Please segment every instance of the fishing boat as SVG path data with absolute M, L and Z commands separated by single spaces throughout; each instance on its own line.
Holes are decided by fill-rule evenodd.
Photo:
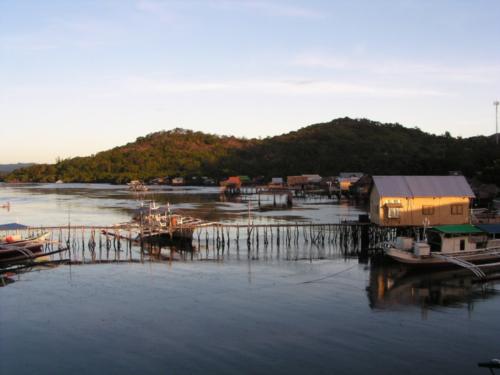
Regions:
M 442 266 L 452 264 L 470 269 L 475 264 L 500 262 L 500 225 L 492 224 L 474 225 L 466 224 L 464 225 L 447 225 L 437 226 L 426 229 L 423 240 L 416 240 L 410 237 L 398 237 L 385 251 L 386 255 L 399 262 L 414 266 Z
M 111 230 L 102 230 L 102 233 L 111 236 L 129 239 L 135 241 L 171 241 L 188 242 L 192 241 L 193 233 L 196 228 L 200 228 L 205 226 L 209 226 L 213 224 L 198 218 L 172 213 L 169 203 L 165 206 L 159 206 L 153 201 L 148 202 L 143 202 L 134 215 L 132 221 L 113 225 L 117 229 Z
M 46 232 L 39 235 L 34 236 L 29 238 L 23 239 L 18 235 L 7 235 L 0 238 L 0 248 L 5 247 L 23 247 L 42 244 L 50 237 L 50 232 Z
M 33 259 L 43 252 L 43 245 L 45 245 L 50 234 L 49 232 L 26 239 L 21 239 L 15 235 L 8 235 L 0 238 L 0 264 L 13 261 Z

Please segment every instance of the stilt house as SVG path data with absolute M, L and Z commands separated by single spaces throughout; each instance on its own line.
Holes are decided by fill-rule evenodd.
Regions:
M 470 222 L 470 207 L 474 194 L 465 178 L 461 176 L 373 176 L 373 183 L 370 194 L 370 218 L 373 223 L 383 226 L 431 226 L 451 224 L 466 224 Z

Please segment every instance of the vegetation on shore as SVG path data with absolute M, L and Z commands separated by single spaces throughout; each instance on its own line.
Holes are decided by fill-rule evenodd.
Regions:
M 448 134 L 440 135 L 429 134 L 417 128 L 406 128 L 398 124 L 383 124 L 365 119 L 340 118 L 327 123 L 312 125 L 290 133 L 263 139 L 248 139 L 208 134 L 181 129 L 154 133 L 139 138 L 134 142 L 90 156 L 59 160 L 54 164 L 40 164 L 16 170 L 6 176 L 5 181 L 34 182 L 53 182 L 60 179 L 66 182 L 99 182 L 122 183 L 135 179 L 147 180 L 164 176 L 208 176 L 220 179 L 232 175 L 263 176 L 267 177 L 314 173 L 324 176 L 338 175 L 340 171 L 359 171 L 371 174 L 446 174 L 450 171 L 459 170 L 469 177 L 474 177 L 484 182 L 500 184 L 500 146 L 496 145 L 493 137 L 482 136 L 467 138 L 453 137 Z

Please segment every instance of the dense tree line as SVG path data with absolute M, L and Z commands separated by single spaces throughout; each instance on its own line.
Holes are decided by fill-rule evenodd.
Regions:
M 87 157 L 78 157 L 59 161 L 54 164 L 42 164 L 17 170 L 6 176 L 7 181 L 53 182 L 60 179 L 66 182 L 101 182 L 122 183 L 134 179 L 148 180 L 165 176 L 206 176 L 222 178 L 233 174 L 270 177 L 309 173 L 317 173 L 324 176 L 336 175 L 342 171 L 359 171 L 371 174 L 446 174 L 450 171 L 458 170 L 470 177 L 475 177 L 484 182 L 492 182 L 500 185 L 500 146 L 496 145 L 493 137 L 454 138 L 448 134 L 436 135 L 426 133 L 416 128 L 406 128 L 398 124 L 383 124 L 364 119 L 340 118 L 327 123 L 313 125 L 282 135 L 259 140 L 220 136 L 180 129 L 155 133 L 138 138 L 135 142 Z

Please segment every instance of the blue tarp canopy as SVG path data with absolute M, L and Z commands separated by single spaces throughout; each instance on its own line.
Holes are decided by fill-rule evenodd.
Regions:
M 28 227 L 28 226 L 16 223 L 10 223 L 6 224 L 0 224 L 0 230 L 18 230 L 27 229 Z
M 483 231 L 490 234 L 500 234 L 500 224 L 478 224 L 475 226 L 479 228 Z

